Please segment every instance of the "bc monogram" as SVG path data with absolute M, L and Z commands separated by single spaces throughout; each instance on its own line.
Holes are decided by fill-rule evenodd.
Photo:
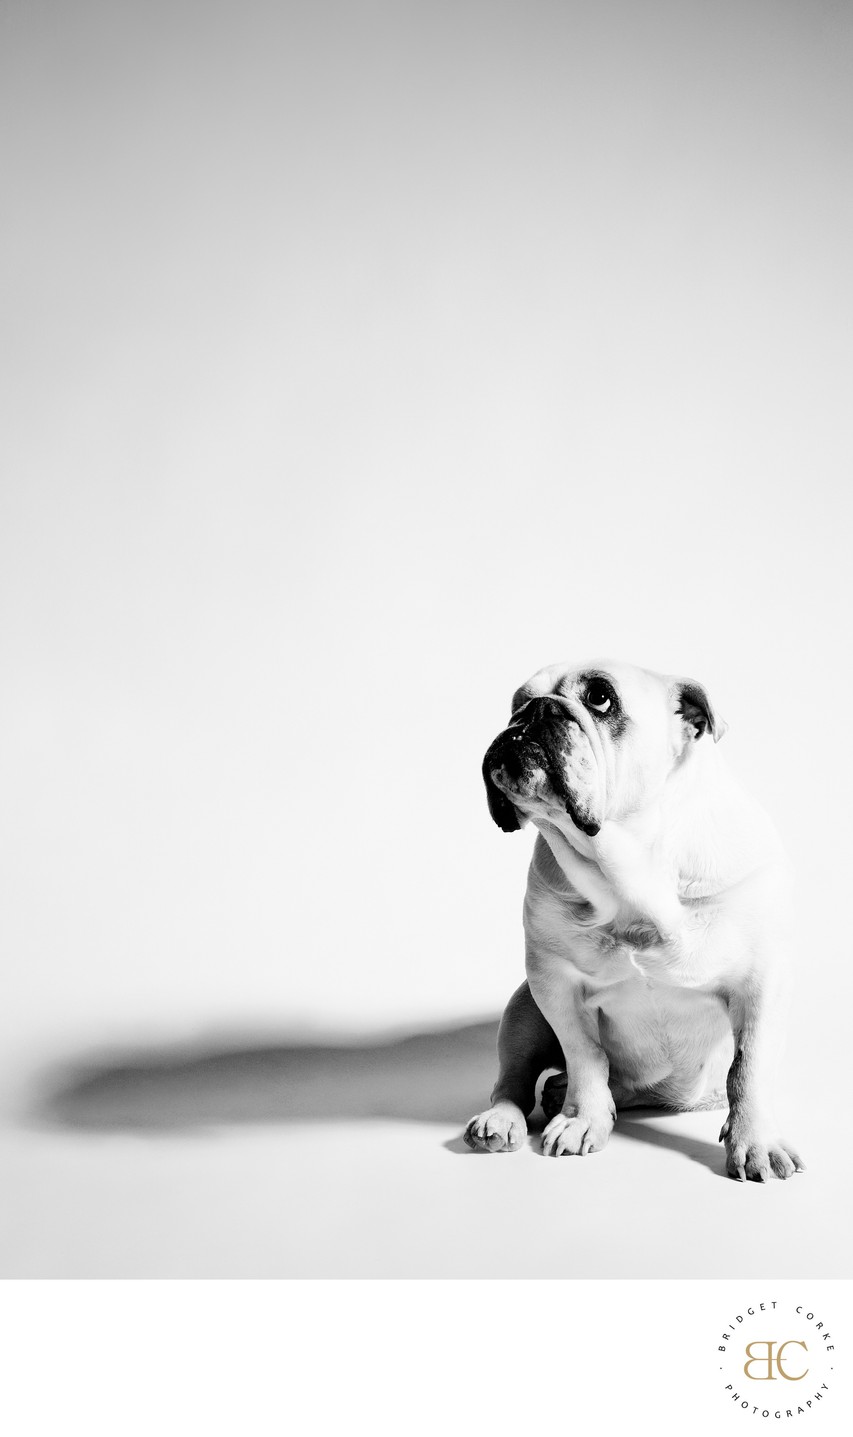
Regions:
M 809 1367 L 798 1373 L 793 1373 L 785 1369 L 784 1362 L 788 1360 L 783 1357 L 785 1349 L 792 1346 L 801 1348 L 807 1352 L 807 1345 L 803 1340 L 787 1339 L 777 1345 L 775 1341 L 753 1340 L 744 1347 L 747 1358 L 743 1370 L 748 1379 L 762 1381 L 775 1380 L 777 1375 L 787 1381 L 801 1381 L 808 1373 Z M 757 1374 L 750 1369 L 763 1364 L 766 1370 Z M 752 1350 L 764 1348 L 764 1353 L 757 1353 Z

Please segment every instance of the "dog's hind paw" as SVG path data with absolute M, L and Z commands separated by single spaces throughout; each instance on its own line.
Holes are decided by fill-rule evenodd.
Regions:
M 541 1097 L 541 1106 L 547 1122 L 554 1117 L 561 1112 L 566 1095 L 568 1080 L 566 1072 L 559 1072 L 550 1075 L 544 1082 Z

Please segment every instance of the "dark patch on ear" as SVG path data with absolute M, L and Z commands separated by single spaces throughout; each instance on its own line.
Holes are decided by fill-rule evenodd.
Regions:
M 704 686 L 692 680 L 679 680 L 676 686 L 677 711 L 692 729 L 694 738 L 698 739 L 709 732 L 716 743 L 726 732 L 727 726 L 717 713 Z
M 508 797 L 497 786 L 492 779 L 490 770 L 492 761 L 491 754 L 487 754 L 483 764 L 483 776 L 486 788 L 489 811 L 494 821 L 502 831 L 509 833 L 515 831 L 520 830 L 521 826 L 516 808 Z

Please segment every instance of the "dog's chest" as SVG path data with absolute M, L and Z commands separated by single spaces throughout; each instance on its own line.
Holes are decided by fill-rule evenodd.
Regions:
M 619 926 L 613 924 L 590 930 L 569 929 L 566 933 L 566 953 L 572 964 L 585 975 L 588 989 L 607 987 L 629 981 L 631 985 L 652 982 L 657 986 L 692 989 L 706 982 L 709 975 L 703 956 L 703 940 L 707 931 L 704 923 L 687 924 L 676 940 L 668 941 L 650 924 L 635 920 Z
M 595 923 L 593 910 L 574 894 L 557 892 L 553 888 L 531 883 L 525 901 L 525 931 L 529 953 L 550 953 L 563 958 L 588 980 L 584 985 L 591 990 L 632 979 L 654 979 L 661 984 L 694 989 L 711 981 L 721 965 L 721 951 L 733 947 L 731 926 L 717 904 L 707 903 L 681 905 L 674 935 L 665 937 L 650 917 L 625 904 L 610 922 Z

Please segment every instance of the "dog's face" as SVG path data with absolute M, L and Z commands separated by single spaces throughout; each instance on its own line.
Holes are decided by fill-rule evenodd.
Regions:
M 539 671 L 514 693 L 510 722 L 489 747 L 482 766 L 492 818 L 505 832 L 515 831 L 529 818 L 565 823 L 567 814 L 571 829 L 593 838 L 606 820 L 624 818 L 654 800 L 690 745 L 708 735 L 716 741 L 725 730 L 703 686 L 690 680 L 662 675 L 624 664 L 599 662 L 577 667 L 559 663 Z

